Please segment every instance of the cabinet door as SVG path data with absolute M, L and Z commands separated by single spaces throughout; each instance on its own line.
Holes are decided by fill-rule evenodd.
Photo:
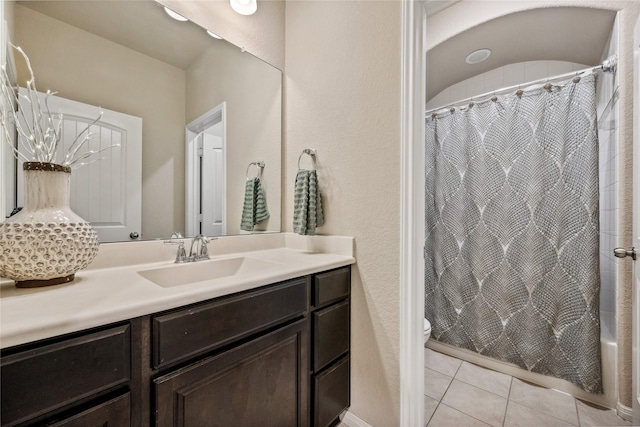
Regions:
M 154 380 L 155 386 L 156 424 L 160 426 L 221 426 L 268 426 L 279 427 L 308 425 L 308 351 L 308 324 L 304 319 L 276 330 L 218 355 L 210 357 L 187 367 Z

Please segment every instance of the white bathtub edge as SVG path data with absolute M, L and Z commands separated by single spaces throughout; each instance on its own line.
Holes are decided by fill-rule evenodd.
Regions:
M 604 395 L 597 395 L 588 393 L 568 381 L 528 371 L 511 364 L 480 355 L 469 350 L 459 348 L 430 339 L 427 343 L 426 347 L 475 364 L 548 388 L 554 389 L 571 395 L 577 398 L 605 407 L 615 409 L 617 408 L 617 344 L 612 342 L 601 342 Z

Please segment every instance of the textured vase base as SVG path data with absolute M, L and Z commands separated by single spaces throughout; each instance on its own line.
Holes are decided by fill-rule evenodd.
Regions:
M 72 274 L 67 276 L 45 280 L 34 280 L 16 281 L 14 285 L 18 288 L 32 288 L 43 287 L 61 284 L 70 282 L 74 280 L 76 274 Z

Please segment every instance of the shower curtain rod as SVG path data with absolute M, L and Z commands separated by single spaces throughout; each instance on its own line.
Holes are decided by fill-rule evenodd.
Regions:
M 473 101 L 484 101 L 487 96 L 494 96 L 499 93 L 506 92 L 526 86 L 536 85 L 535 84 L 557 80 L 590 72 L 594 72 L 600 70 L 604 72 L 616 72 L 617 66 L 617 57 L 615 55 L 604 60 L 602 64 L 581 70 L 544 78 L 516 85 L 510 86 L 463 99 L 449 104 L 431 109 L 425 112 L 425 117 L 429 115 L 435 115 L 437 111 L 449 108 L 454 111 L 456 106 L 462 104 L 466 104 Z

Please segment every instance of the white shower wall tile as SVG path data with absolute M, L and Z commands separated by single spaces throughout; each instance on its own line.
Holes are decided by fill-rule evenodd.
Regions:
M 551 76 L 555 75 L 559 75 L 572 72 L 573 70 L 573 63 L 562 61 L 547 61 L 547 74 Z M 588 66 L 581 65 L 582 68 L 586 68 Z
M 601 229 L 600 250 L 601 288 L 600 293 L 601 327 L 601 339 L 605 341 L 616 341 L 616 306 L 618 275 L 617 260 L 613 255 L 613 249 L 617 246 L 619 234 L 617 218 L 619 214 L 618 199 L 618 181 L 617 174 L 619 161 L 617 120 L 618 108 L 615 90 L 617 84 L 616 79 L 616 73 L 607 73 L 599 72 L 597 84 L 597 104 L 598 130 L 600 149 L 600 163 L 599 167 L 600 185 L 600 225 Z M 611 37 L 602 55 L 602 61 L 617 52 L 617 19 Z
M 450 91 L 450 98 L 451 98 L 450 102 L 456 102 L 464 99 L 468 97 L 467 92 L 467 81 L 462 82 L 455 85 L 451 86 Z
M 475 95 L 479 95 L 486 92 L 485 85 L 485 77 L 483 73 L 481 75 L 471 78 L 466 81 L 467 85 L 466 91 L 467 95 L 466 97 L 471 97 Z
M 522 63 L 510 64 L 503 67 L 504 69 L 504 86 L 510 86 L 520 84 L 526 81 L 525 78 L 525 62 Z
M 550 76 L 547 73 L 547 61 L 533 61 L 525 63 L 525 71 L 524 82 L 529 82 Z

